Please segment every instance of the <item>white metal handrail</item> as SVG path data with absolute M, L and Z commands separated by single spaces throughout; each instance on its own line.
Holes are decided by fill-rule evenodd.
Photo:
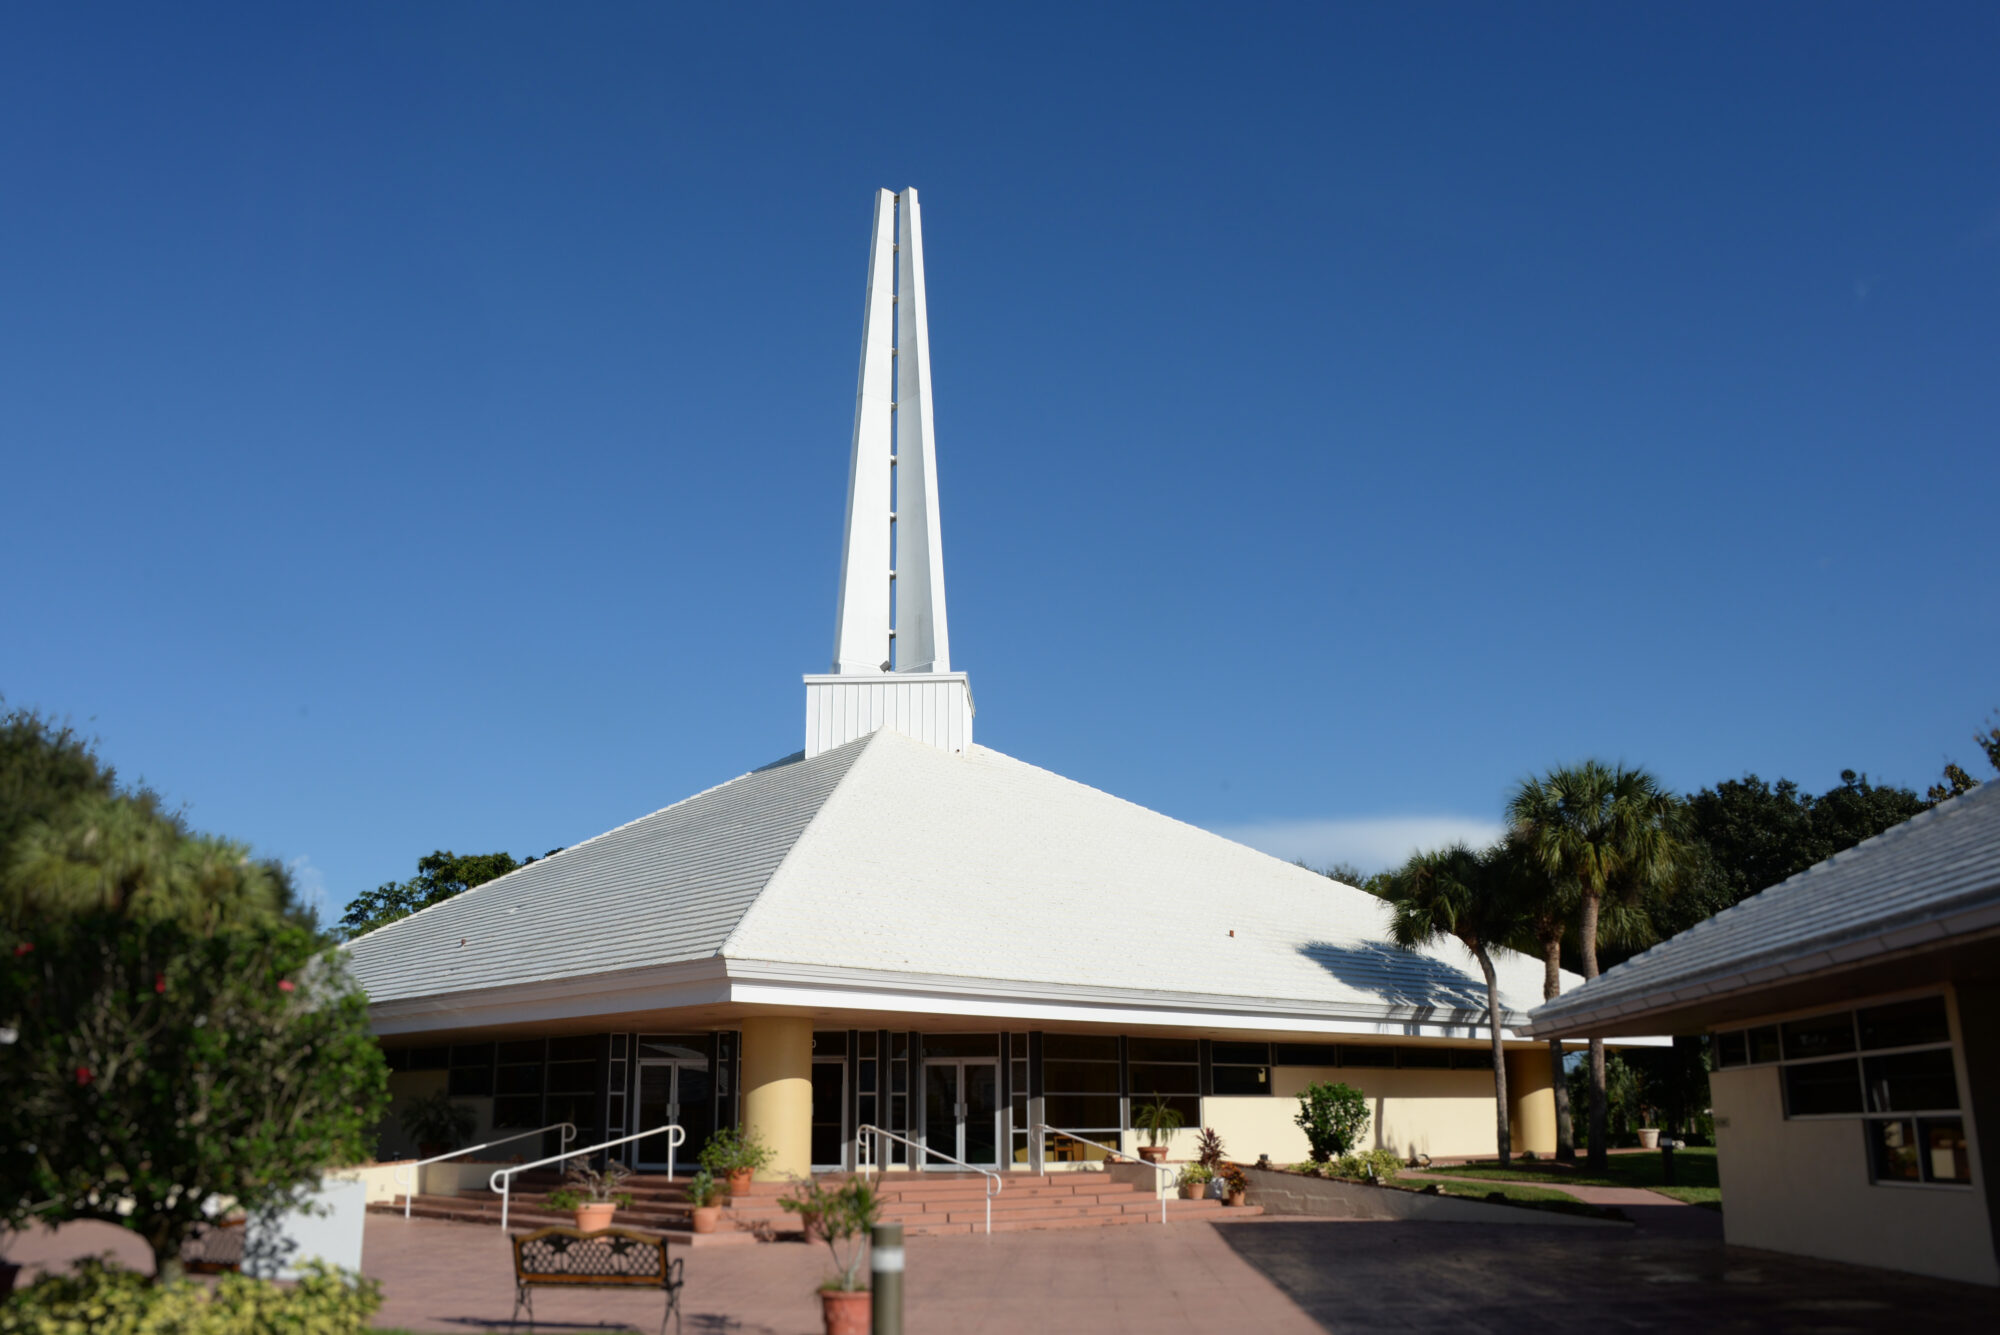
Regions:
M 392 1175 L 393 1181 L 404 1189 L 406 1219 L 410 1217 L 411 1197 L 421 1186 L 421 1169 L 426 1166 L 531 1136 L 539 1135 L 560 1128 L 562 1132 L 561 1145 L 565 1147 L 576 1137 L 576 1128 L 572 1123 L 565 1121 L 530 1131 L 500 1138 L 483 1144 L 396 1166 Z M 406 1169 L 411 1174 L 405 1178 Z
M 669 1142 L 669 1177 L 673 1170 L 673 1150 L 685 1142 L 685 1132 L 678 1124 L 670 1124 L 559 1154 L 530 1163 L 511 1166 L 495 1171 L 488 1180 L 490 1189 L 503 1195 L 501 1226 L 504 1231 L 507 1227 L 512 1179 L 515 1175 L 532 1169 L 667 1132 L 672 1132 Z
M 988 1180 L 985 1198 L 986 1234 L 991 1233 L 991 1201 L 1004 1186 L 1000 1173 L 942 1153 L 909 1138 L 876 1126 L 864 1124 L 857 1128 L 857 1171 L 880 1172 L 879 1160 L 887 1161 L 886 1147 L 869 1141 L 870 1136 L 901 1143 L 921 1153 L 979 1173 Z
M 1038 1162 L 1044 1158 L 1045 1148 L 1038 1138 L 1051 1134 L 1058 1135 L 1099 1150 L 1107 1155 L 1146 1166 L 1162 1174 L 1173 1175 L 1176 1171 L 1161 1163 L 1155 1163 L 1112 1148 L 1096 1140 L 1044 1124 L 1032 1124 L 1029 1130 L 1038 1137 L 1035 1157 Z M 1167 1223 L 1167 1202 L 1169 1198 L 1163 1183 L 1155 1185 L 1160 1192 L 1161 1224 Z

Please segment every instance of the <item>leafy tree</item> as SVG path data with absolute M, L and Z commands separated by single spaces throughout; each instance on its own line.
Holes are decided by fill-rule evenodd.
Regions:
M 1574 884 L 1579 902 L 1578 935 L 1586 979 L 1597 977 L 1601 911 L 1607 901 L 1625 905 L 1663 897 L 1683 878 L 1690 859 L 1682 803 L 1645 770 L 1589 760 L 1522 781 L 1509 803 L 1507 816 L 1548 876 Z M 1590 1039 L 1591 1080 L 1589 1166 L 1601 1173 L 1605 1164 L 1605 1049 L 1601 1038 Z
M 0 854 L 0 1086 L 7 1091 L 7 1117 L 0 1121 L 0 1224 L 94 1218 L 125 1225 L 147 1239 L 163 1282 L 178 1276 L 180 1244 L 217 1196 L 252 1211 L 284 1207 L 317 1186 L 324 1166 L 363 1157 L 386 1096 L 386 1068 L 367 1028 L 365 1004 L 320 936 L 295 908 L 281 868 L 252 860 L 240 845 L 191 834 L 147 795 L 124 792 L 86 744 L 35 716 L 15 714 L 0 725 L 0 785 L 30 816 L 9 822 Z
M 1413 950 L 1449 937 L 1463 944 L 1479 964 L 1485 981 L 1496 1104 L 1496 1137 L 1500 1163 L 1504 1168 L 1511 1159 L 1509 1114 L 1497 979 L 1491 950 L 1522 935 L 1527 927 L 1528 901 L 1514 895 L 1509 856 L 1504 847 L 1482 857 L 1461 844 L 1414 855 L 1387 877 L 1387 899 L 1392 908 L 1391 936 L 1400 949 Z
M 1956 763 L 1946 761 L 1942 782 L 1931 786 L 1926 795 L 1928 802 L 1932 805 L 1967 792 L 1981 783 Z M 1990 716 L 1985 727 L 1973 733 L 1972 740 L 1983 752 L 1991 768 L 2000 773 L 2000 728 Z
M 1551 1000 L 1560 994 L 1563 948 L 1579 908 L 1575 883 L 1566 877 L 1549 875 L 1522 834 L 1514 831 L 1489 854 L 1490 871 L 1508 900 L 1518 907 L 1522 929 L 1512 945 L 1524 953 L 1537 955 L 1544 963 L 1543 1001 Z M 1556 1112 L 1558 1161 L 1573 1162 L 1575 1157 L 1574 1125 L 1563 1041 L 1555 1037 L 1548 1041 L 1552 1091 Z
M 1365 1134 L 1371 1118 L 1366 1097 L 1361 1091 L 1344 1083 L 1315 1082 L 1298 1095 L 1300 1110 L 1293 1119 L 1308 1137 L 1310 1159 L 1316 1164 L 1326 1164 L 1349 1153 Z
M 418 859 L 417 874 L 406 882 L 389 882 L 354 898 L 339 921 L 340 930 L 349 938 L 385 925 L 540 860 L 532 855 L 521 862 L 505 851 L 461 856 L 444 849 Z M 557 847 L 542 856 L 547 857 L 563 850 Z

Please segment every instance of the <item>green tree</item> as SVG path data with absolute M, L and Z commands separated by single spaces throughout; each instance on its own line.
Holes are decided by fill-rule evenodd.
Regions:
M 505 851 L 461 856 L 443 849 L 418 859 L 417 874 L 406 882 L 388 882 L 353 899 L 338 923 L 343 935 L 350 938 L 385 925 L 540 860 L 532 855 L 521 862 Z M 563 850 L 557 847 L 542 856 L 547 857 Z
M 1480 966 L 1485 983 L 1496 1105 L 1496 1136 L 1500 1163 L 1504 1168 L 1512 1158 L 1505 1062 L 1502 1046 L 1502 1015 L 1492 951 L 1524 934 L 1527 927 L 1527 904 L 1511 893 L 1507 855 L 1502 849 L 1483 856 L 1458 843 L 1443 849 L 1415 854 L 1386 878 L 1386 898 L 1392 909 L 1391 937 L 1400 948 L 1411 951 L 1449 937 L 1463 944 Z
M 1521 936 L 1510 945 L 1543 960 L 1543 1001 L 1551 1000 L 1560 994 L 1563 950 L 1578 911 L 1578 895 L 1572 879 L 1548 873 L 1523 835 L 1515 831 L 1490 853 L 1491 873 L 1510 902 L 1518 907 L 1522 923 Z M 1559 1162 L 1575 1161 L 1575 1132 L 1563 1040 L 1548 1039 L 1551 1085 L 1557 1121 L 1557 1155 Z
M 122 792 L 88 746 L 36 716 L 15 714 L 0 725 L 0 790 L 15 795 L 31 817 L 9 822 L 0 854 L 0 1085 L 7 1093 L 7 1117 L 0 1124 L 0 1223 L 95 1218 L 119 1224 L 146 1238 L 163 1282 L 178 1275 L 180 1243 L 218 1196 L 253 1211 L 284 1207 L 317 1186 L 323 1168 L 363 1157 L 386 1098 L 386 1067 L 369 1033 L 364 1002 L 321 937 L 294 907 L 281 868 L 251 859 L 239 844 L 190 834 L 146 795 Z
M 1967 792 L 1980 785 L 1980 780 L 1974 778 L 1962 767 L 1948 760 L 1944 767 L 1942 783 L 1931 785 L 1926 795 L 1928 802 L 1932 805 Z M 2000 727 L 1990 715 L 1985 726 L 1973 734 L 1972 740 L 1983 752 L 1991 768 L 2000 773 Z
M 1507 817 L 1547 875 L 1575 885 L 1578 902 L 1578 938 L 1586 979 L 1597 977 L 1602 910 L 1607 900 L 1625 905 L 1664 897 L 1685 874 L 1689 859 L 1682 803 L 1645 770 L 1590 760 L 1523 780 L 1508 803 Z M 1593 1171 L 1603 1171 L 1605 1150 L 1605 1049 L 1601 1038 L 1590 1039 L 1590 1107 L 1589 1164 Z

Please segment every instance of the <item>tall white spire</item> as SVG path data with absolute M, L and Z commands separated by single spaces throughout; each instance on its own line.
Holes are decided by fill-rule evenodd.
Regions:
M 966 677 L 951 671 L 940 524 L 921 218 L 916 189 L 877 191 L 868 270 L 831 676 L 808 676 L 808 755 L 882 726 L 893 726 L 953 751 L 970 744 L 971 700 Z

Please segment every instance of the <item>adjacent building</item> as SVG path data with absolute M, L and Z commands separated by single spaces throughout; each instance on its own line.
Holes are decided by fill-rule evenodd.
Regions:
M 1533 1011 L 1528 1031 L 1547 1036 L 1712 1032 L 1715 1068 L 1710 1079 L 1729 1242 L 1988 1284 L 2000 1283 L 1993 1167 L 2000 1154 L 2000 783 L 1951 800 L 1753 897 Z
M 1135 1109 L 1158 1097 L 1224 1136 L 1234 1157 L 1305 1158 L 1294 1096 L 1313 1080 L 1344 1080 L 1372 1098 L 1375 1142 L 1405 1154 L 1479 1154 L 1495 1149 L 1491 1055 L 1479 969 L 1454 945 L 1407 953 L 1388 943 L 1385 907 L 1365 893 L 974 743 L 970 678 L 952 667 L 945 597 L 919 203 L 912 189 L 876 199 L 831 673 L 807 676 L 802 750 L 361 937 L 347 947 L 393 1069 L 398 1102 L 444 1090 L 477 1110 L 483 1133 L 574 1123 L 584 1144 L 671 1123 L 688 1131 L 681 1162 L 717 1127 L 744 1124 L 776 1152 L 773 1175 L 851 1167 L 863 1126 L 898 1135 L 892 1157 L 910 1168 L 1042 1168 L 1036 1126 L 1072 1133 L 1048 1144 L 1050 1161 L 1093 1158 L 1092 1144 L 1131 1147 Z M 1554 1149 L 1548 1049 L 1515 1031 L 1542 986 L 1540 962 L 1504 952 L 1498 961 L 1515 1148 Z M 665 1167 L 664 1139 L 628 1152 L 641 1168 Z M 406 1151 L 391 1117 L 386 1149 Z

